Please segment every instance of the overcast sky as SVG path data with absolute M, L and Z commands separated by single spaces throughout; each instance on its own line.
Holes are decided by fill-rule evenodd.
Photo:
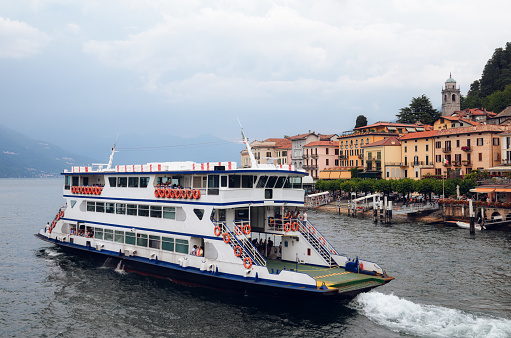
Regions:
M 511 1 L 430 1 L 426 0 L 366 1 L 284 1 L 244 0 L 240 1 L 92 0 L 82 1 L 64 0 L 0 1 L 0 97 L 1 123 L 26 134 L 72 149 L 82 149 L 85 145 L 110 147 L 117 134 L 121 133 L 120 142 L 150 146 L 167 145 L 173 137 L 189 137 L 206 133 L 228 140 L 240 137 L 236 116 L 242 121 L 247 135 L 253 140 L 299 134 L 311 130 L 324 133 L 339 133 L 353 128 L 357 115 L 364 114 L 370 123 L 394 120 L 400 108 L 407 106 L 412 98 L 424 94 L 430 98 L 435 108 L 441 107 L 440 92 L 450 72 L 465 96 L 471 82 L 479 78 L 484 66 L 495 50 L 511 40 Z

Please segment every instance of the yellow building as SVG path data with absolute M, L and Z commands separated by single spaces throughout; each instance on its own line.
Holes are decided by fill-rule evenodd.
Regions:
M 401 159 L 401 143 L 398 137 L 393 136 L 388 138 L 377 141 L 363 146 L 364 150 L 364 160 L 366 164 L 364 172 L 359 174 L 359 177 L 368 178 L 384 178 L 388 179 L 393 178 L 402 178 L 402 171 L 400 167 Z
M 417 180 L 423 178 L 424 175 L 428 174 L 435 175 L 434 164 L 434 148 L 435 142 L 434 137 L 440 131 L 436 130 L 431 131 L 427 131 L 415 133 L 410 133 L 401 137 L 401 161 L 400 165 L 401 173 L 400 177 L 407 178 L 411 178 Z

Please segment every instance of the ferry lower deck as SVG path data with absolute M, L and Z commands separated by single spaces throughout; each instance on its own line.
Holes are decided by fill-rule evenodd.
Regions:
M 283 261 L 276 259 L 268 259 L 266 265 L 269 271 L 273 273 L 277 273 L 282 270 L 290 270 L 307 274 L 316 280 L 318 288 L 324 285 L 330 289 L 338 289 L 340 293 L 348 292 L 361 289 L 371 288 L 385 284 L 388 280 L 380 277 L 357 273 L 350 272 L 341 267 L 327 267 L 304 264 L 299 264 L 287 261 Z

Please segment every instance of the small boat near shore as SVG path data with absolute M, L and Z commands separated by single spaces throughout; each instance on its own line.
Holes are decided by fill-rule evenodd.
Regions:
M 63 197 L 66 203 L 58 211 L 54 219 L 35 236 L 75 254 L 101 260 L 110 259 L 124 267 L 124 271 L 131 271 L 168 279 L 182 283 L 241 293 L 310 298 L 324 297 L 348 299 L 394 280 L 377 263 L 340 254 L 308 219 L 304 209 L 304 191 L 301 179 L 308 174 L 289 165 L 262 165 L 257 163 L 245 138 L 252 164 L 251 168 L 238 168 L 236 162 L 160 162 L 141 165 L 112 165 L 114 147 L 108 164 L 76 167 L 64 171 Z
M 470 223 L 458 221 L 456 224 L 459 228 L 466 229 L 470 229 Z M 480 231 L 484 229 L 485 229 L 483 225 L 482 227 L 480 224 L 475 224 L 474 227 L 475 230 Z

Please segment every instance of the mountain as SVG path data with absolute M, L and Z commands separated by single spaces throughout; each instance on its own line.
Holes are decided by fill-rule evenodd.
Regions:
M 15 177 L 38 177 L 55 176 L 74 165 L 83 165 L 92 163 L 94 161 L 89 158 L 72 154 L 54 145 L 32 139 L 18 132 L 0 124 L 0 178 Z

